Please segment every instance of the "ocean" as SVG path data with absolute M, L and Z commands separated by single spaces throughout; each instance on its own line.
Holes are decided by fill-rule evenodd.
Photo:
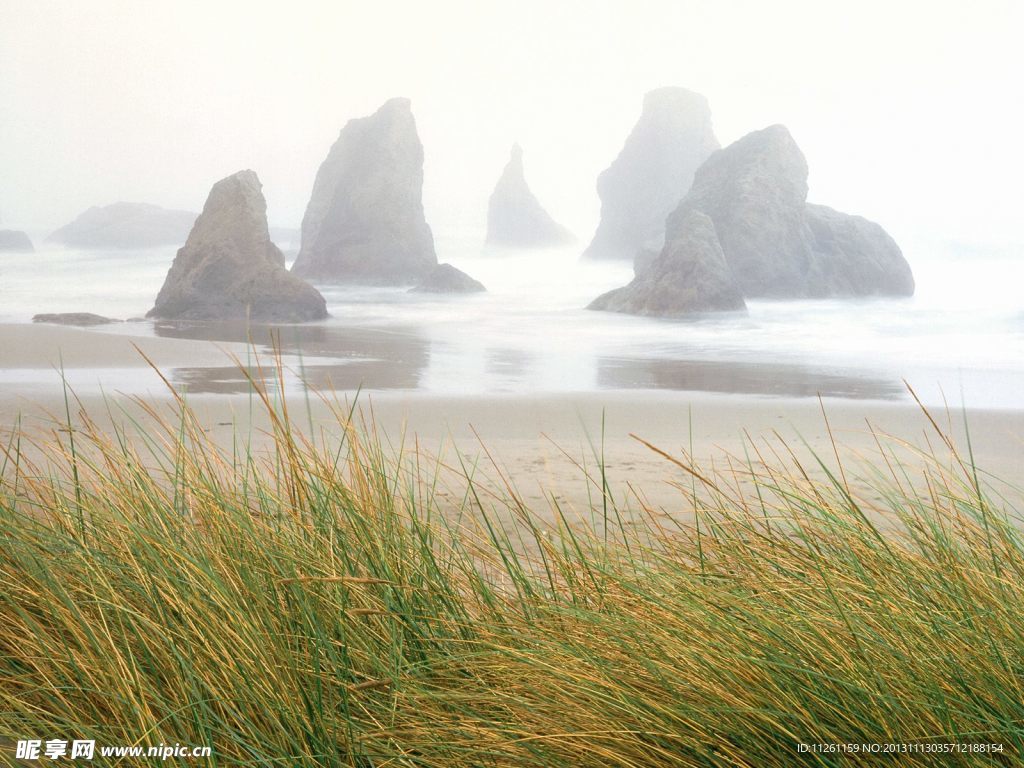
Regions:
M 584 307 L 600 293 L 628 282 L 633 272 L 627 263 L 580 262 L 581 246 L 530 252 L 483 251 L 477 233 L 437 236 L 438 259 L 450 262 L 485 284 L 488 293 L 462 296 L 422 295 L 395 288 L 320 286 L 332 317 L 325 322 L 285 329 L 281 337 L 288 351 L 302 356 L 304 374 L 315 386 L 340 390 L 405 390 L 454 395 L 532 394 L 626 390 L 670 390 L 778 397 L 831 397 L 894 401 L 909 400 L 908 384 L 927 405 L 1024 409 L 1024 257 L 907 253 L 918 284 L 913 298 L 806 301 L 749 301 L 749 314 L 672 321 L 588 311 Z M 36 254 L 0 254 L 0 323 L 28 323 L 36 313 L 86 311 L 121 319 L 140 318 L 151 306 L 176 250 L 172 247 L 132 251 L 81 251 L 43 245 Z M 187 326 L 139 321 L 99 327 L 103 332 L 245 341 L 246 331 L 230 325 Z M 244 383 L 226 360 L 223 370 L 178 370 L 172 379 L 196 392 L 236 392 Z M 130 387 L 133 372 L 104 370 L 104 388 Z M 23 382 L 29 373 L 0 372 L 0 383 Z

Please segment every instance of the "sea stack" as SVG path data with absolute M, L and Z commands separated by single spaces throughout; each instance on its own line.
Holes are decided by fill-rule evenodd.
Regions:
M 542 206 L 530 189 L 525 179 L 521 147 L 516 143 L 512 148 L 510 158 L 489 200 L 488 215 L 488 227 L 486 241 L 488 245 L 522 248 L 533 248 L 563 245 L 572 242 L 574 238 L 569 231 L 555 221 Z
M 637 268 L 636 276 L 630 284 L 602 295 L 589 305 L 590 309 L 669 318 L 711 312 L 746 310 L 746 304 L 726 260 L 710 217 L 695 211 L 688 214 L 661 253 Z
M 666 218 L 688 191 L 696 170 L 719 146 L 712 127 L 710 111 L 706 97 L 682 88 L 670 87 L 651 91 L 644 97 L 642 113 L 617 158 L 598 178 L 597 188 L 601 203 L 600 223 L 583 257 L 602 259 L 633 259 L 641 249 L 661 250 Z
M 318 290 L 286 271 L 284 256 L 270 240 L 262 186 L 255 172 L 243 170 L 217 182 L 212 188 L 202 212 L 196 221 L 184 246 L 178 252 L 148 317 L 168 319 L 204 320 L 247 319 L 262 322 L 299 322 L 321 319 L 327 316 L 325 300 Z
M 89 208 L 70 223 L 53 232 L 46 240 L 69 246 L 86 249 L 105 248 L 141 248 L 171 245 L 180 246 L 185 240 L 196 218 L 195 212 L 166 209 L 152 204 L 119 202 L 106 206 Z
M 0 230 L 0 252 L 23 253 L 31 253 L 35 250 L 31 240 L 25 232 L 14 230 Z
M 385 103 L 374 115 L 348 121 L 319 169 L 302 223 L 301 248 L 292 269 L 294 275 L 318 282 L 355 283 L 386 285 L 415 285 L 438 264 L 432 233 L 425 219 L 422 200 L 424 154 L 408 98 L 394 98 Z

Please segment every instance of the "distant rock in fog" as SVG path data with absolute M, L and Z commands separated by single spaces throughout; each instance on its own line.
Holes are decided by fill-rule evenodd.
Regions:
M 664 246 L 657 258 L 642 250 L 635 261 L 635 280 L 629 285 L 598 298 L 589 308 L 665 316 L 685 311 L 735 310 L 743 298 L 807 298 L 911 295 L 915 289 L 913 275 L 896 242 L 876 223 L 806 202 L 808 169 L 804 156 L 784 125 L 775 125 L 752 133 L 712 155 L 696 172 L 691 189 L 666 221 Z
M 483 284 L 472 278 L 467 274 L 447 263 L 442 263 L 433 268 L 422 281 L 412 288 L 410 292 L 437 293 L 465 293 L 482 292 L 486 290 Z
M 35 250 L 31 240 L 25 232 L 14 230 L 0 230 L 0 252 L 20 252 L 31 253 Z
M 48 313 L 33 315 L 32 323 L 38 323 L 80 326 L 91 326 L 124 322 L 120 320 L 86 312 L 70 312 L 66 313 Z
M 165 245 L 179 245 L 184 243 L 197 216 L 194 212 L 167 209 L 154 205 L 143 203 L 118 202 L 111 205 L 90 208 L 70 223 L 53 232 L 46 240 L 78 248 L 141 248 Z
M 237 319 L 272 322 L 298 322 L 321 319 L 327 316 L 325 300 L 316 289 L 288 272 L 281 252 L 270 239 L 266 215 L 266 204 L 259 179 L 252 170 L 244 170 L 217 182 L 212 188 L 203 210 L 182 248 L 178 252 L 148 317 L 192 320 Z
M 312 195 L 303 219 L 301 247 L 293 268 L 294 275 L 316 281 L 393 285 L 416 284 L 438 264 L 432 234 L 423 214 L 422 195 L 424 157 L 409 99 L 398 98 L 388 101 L 372 116 L 348 121 L 317 173 Z
M 521 147 L 516 143 L 511 150 L 511 156 L 489 200 L 486 244 L 523 248 L 554 246 L 570 243 L 575 239 L 569 231 L 555 221 L 540 204 L 526 182 L 523 167 Z
M 601 201 L 601 219 L 593 239 L 583 255 L 589 258 L 633 259 L 642 248 L 662 249 L 666 218 L 688 191 L 696 170 L 719 146 L 712 127 L 710 110 L 705 97 L 685 89 L 670 87 L 652 91 L 646 94 L 641 115 L 617 158 L 598 178 L 597 188 Z
M 746 305 L 726 260 L 710 217 L 692 210 L 680 224 L 672 241 L 666 245 L 660 254 L 637 266 L 636 276 L 630 284 L 602 295 L 589 305 L 589 309 L 662 317 L 681 317 L 697 313 L 745 310 Z
M 839 212 L 825 206 L 806 204 L 806 217 L 811 236 L 810 244 L 815 257 L 815 271 L 810 287 L 811 295 L 854 296 L 886 295 L 907 296 L 914 294 L 915 282 L 911 269 L 894 239 L 879 225 L 864 218 Z

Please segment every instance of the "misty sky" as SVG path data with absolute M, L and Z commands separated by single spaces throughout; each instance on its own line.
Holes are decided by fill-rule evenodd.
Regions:
M 707 95 L 722 145 L 774 122 L 786 123 L 808 158 L 812 200 L 878 220 L 900 239 L 949 239 L 999 247 L 1024 241 L 1024 99 L 1022 95 L 1024 2 L 742 2 L 519 0 L 512 2 L 221 2 L 0 0 L 0 213 L 5 227 L 49 232 L 91 205 L 126 200 L 199 210 L 213 181 L 247 166 L 261 175 L 273 225 L 298 226 L 321 160 L 346 120 L 370 113 L 390 96 L 411 96 L 426 154 L 425 203 L 429 222 L 440 232 L 484 225 L 487 199 L 515 140 L 524 145 L 527 179 L 550 212 L 588 240 L 598 217 L 595 177 L 613 159 L 638 115 L 644 91 L 666 85 L 684 86 Z

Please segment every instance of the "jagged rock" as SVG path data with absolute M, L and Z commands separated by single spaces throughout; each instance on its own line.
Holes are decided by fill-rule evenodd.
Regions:
M 487 289 L 478 281 L 472 278 L 467 274 L 447 263 L 443 263 L 438 265 L 418 284 L 409 291 L 414 292 L 437 293 L 463 293 L 482 292 Z
M 74 247 L 87 248 L 139 248 L 183 244 L 197 216 L 194 212 L 166 209 L 153 204 L 120 202 L 111 205 L 90 208 L 70 223 L 53 232 L 46 240 Z
M 347 122 L 317 174 L 311 198 L 303 219 L 301 248 L 293 267 L 294 274 L 315 281 L 397 285 L 417 283 L 437 265 L 432 232 L 425 220 L 422 199 L 424 157 L 409 99 L 399 98 L 388 101 L 373 115 Z
M 646 93 L 641 116 L 614 162 L 599 176 L 597 186 L 602 205 L 600 222 L 592 241 L 584 253 L 584 257 L 632 259 L 643 248 L 661 249 L 664 242 L 666 218 L 688 191 L 696 170 L 719 145 L 712 128 L 710 110 L 705 97 L 681 88 L 663 88 Z
M 671 240 L 678 225 L 693 210 L 701 211 L 712 219 L 723 250 L 744 295 L 748 297 L 793 297 L 806 295 L 812 260 L 804 211 L 807 189 L 808 168 L 804 156 L 784 126 L 776 125 L 751 133 L 711 156 L 697 171 L 691 189 L 666 222 L 666 242 Z
M 84 312 L 71 312 L 67 313 L 61 313 L 39 314 L 33 316 L 32 323 L 40 323 L 82 326 L 90 326 L 122 322 L 121 320 L 105 317 L 97 314 Z
M 554 220 L 541 205 L 527 184 L 524 173 L 521 147 L 516 143 L 512 149 L 510 158 L 489 200 L 486 244 L 524 248 L 554 246 L 571 243 L 574 239 L 570 232 Z
M 0 230 L 0 252 L 34 252 L 34 247 L 29 237 L 25 232 L 13 230 Z
M 671 242 L 667 243 L 660 254 L 637 269 L 636 278 L 626 286 L 603 294 L 589 305 L 589 309 L 662 317 L 681 317 L 697 313 L 745 310 L 746 306 L 720 245 L 711 218 L 692 210 L 680 223 Z
M 910 267 L 894 239 L 879 225 L 861 217 L 845 214 L 825 206 L 807 204 L 805 211 L 812 238 L 811 247 L 815 257 L 815 273 L 812 277 L 810 291 L 815 295 L 850 296 L 891 295 L 913 295 L 915 287 L 915 281 Z
M 803 154 L 784 125 L 775 125 L 752 133 L 712 155 L 697 171 L 691 189 L 666 222 L 666 243 L 670 242 L 691 211 L 706 213 L 714 223 L 721 247 L 745 297 L 790 298 L 877 294 L 904 294 L 913 292 L 913 277 L 897 245 L 878 225 L 806 203 L 808 168 Z
M 148 317 L 197 320 L 249 318 L 256 321 L 297 322 L 320 319 L 327 316 L 325 300 L 318 290 L 286 271 L 283 254 L 270 240 L 261 182 L 252 170 L 244 170 L 217 182 L 212 188 L 203 210 L 184 245 L 178 252 Z

